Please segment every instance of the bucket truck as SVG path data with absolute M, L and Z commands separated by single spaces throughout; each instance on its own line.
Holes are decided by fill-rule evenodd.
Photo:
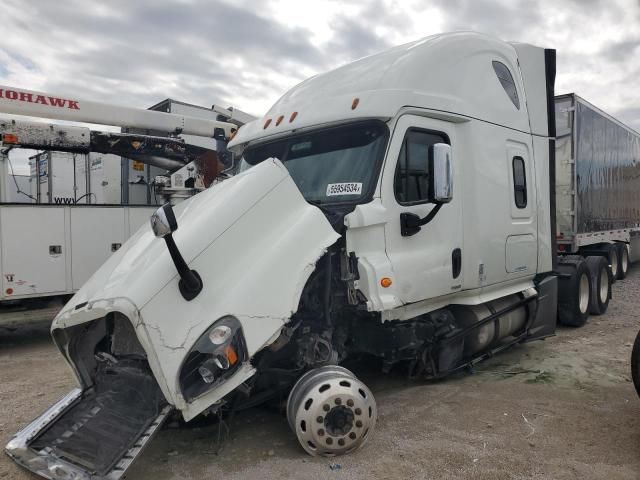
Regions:
M 225 144 L 241 124 L 252 118 L 239 110 L 213 106 L 210 110 L 169 100 L 155 106 L 163 111 L 139 109 L 96 102 L 0 85 L 0 150 L 5 153 L 0 159 L 0 199 L 0 326 L 12 326 L 32 320 L 51 319 L 66 299 L 82 285 L 107 258 L 125 242 L 155 209 L 150 206 L 122 205 L 91 205 L 91 192 L 88 180 L 82 196 L 86 204 L 72 201 L 70 205 L 20 204 L 6 204 L 5 189 L 8 171 L 7 151 L 14 148 L 25 148 L 74 154 L 105 154 L 102 161 L 120 161 L 120 156 L 141 164 L 153 166 L 158 173 L 153 180 L 154 195 L 159 202 L 171 201 L 175 203 L 208 187 L 232 162 Z M 122 132 L 96 130 L 77 123 L 117 126 Z M 43 166 L 51 179 L 56 173 L 54 161 Z M 33 121 L 33 117 L 54 120 L 51 124 Z M 39 188 L 43 177 L 36 176 L 34 180 Z M 173 113 L 168 109 L 187 113 Z

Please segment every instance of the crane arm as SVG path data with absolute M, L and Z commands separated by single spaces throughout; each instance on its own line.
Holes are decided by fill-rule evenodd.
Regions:
M 61 151 L 85 154 L 92 152 L 116 155 L 140 161 L 171 171 L 178 169 L 202 155 L 207 149 L 188 144 L 181 138 L 110 132 L 95 131 L 88 128 L 68 125 L 60 125 L 0 118 L 0 141 L 3 147 Z
M 127 129 L 149 130 L 172 134 L 183 134 L 224 139 L 228 139 L 238 127 L 232 123 L 198 118 L 181 115 L 91 101 L 18 88 L 0 85 L 0 113 L 95 124 L 118 126 Z

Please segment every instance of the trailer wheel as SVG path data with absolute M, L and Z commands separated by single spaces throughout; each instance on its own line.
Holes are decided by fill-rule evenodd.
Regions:
M 637 393 L 640 397 L 640 332 L 638 332 L 633 346 L 631 358 L 631 367 L 632 379 Z
M 560 274 L 558 285 L 558 320 L 562 325 L 577 327 L 583 326 L 587 322 L 589 315 L 591 300 L 591 278 L 586 262 L 581 258 L 568 258 L 563 260 L 558 266 L 558 270 Z
M 585 261 L 587 265 L 591 281 L 590 313 L 597 315 L 604 314 L 607 310 L 609 301 L 611 297 L 611 279 L 612 275 L 606 259 L 600 256 L 588 256 Z
M 613 280 L 613 284 L 619 278 L 618 275 L 620 263 L 619 258 L 619 254 L 618 256 L 619 250 L 616 244 L 609 244 L 604 247 L 604 251 L 607 258 L 611 267 L 611 269 Z
M 615 243 L 617 249 L 618 263 L 617 279 L 623 280 L 627 275 L 629 268 L 629 252 L 627 244 L 622 242 Z
M 300 378 L 292 389 L 287 402 L 287 417 L 289 424 L 305 451 L 313 456 L 333 456 L 345 454 L 360 448 L 371 435 L 376 423 L 377 411 L 375 399 L 369 389 L 348 370 L 340 366 L 329 365 L 309 371 Z

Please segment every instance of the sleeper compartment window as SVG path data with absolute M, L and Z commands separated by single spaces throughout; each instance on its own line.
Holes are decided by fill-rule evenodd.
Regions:
M 516 207 L 522 209 L 527 206 L 526 172 L 523 157 L 515 156 L 512 161 L 514 190 L 514 198 Z

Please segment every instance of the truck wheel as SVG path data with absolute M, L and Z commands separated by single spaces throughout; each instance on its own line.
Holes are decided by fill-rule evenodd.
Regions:
M 631 358 L 631 367 L 632 379 L 637 393 L 640 397 L 640 332 L 638 332 L 633 346 Z
M 629 253 L 627 243 L 619 242 L 615 244 L 617 250 L 618 262 L 617 279 L 623 280 L 627 275 L 629 268 Z
M 558 268 L 560 275 L 558 281 L 558 320 L 562 325 L 577 327 L 583 326 L 587 321 L 589 316 L 591 291 L 591 280 L 588 267 L 585 261 L 581 258 L 572 258 L 568 259 L 562 259 L 563 263 L 559 264 Z
M 620 264 L 618 252 L 619 250 L 616 244 L 610 244 L 604 247 L 604 251 L 607 258 L 611 267 L 613 282 L 614 283 L 618 277 L 618 273 Z
M 332 364 L 309 371 L 300 378 L 292 389 L 287 402 L 287 418 L 290 426 L 295 433 L 302 447 L 312 456 L 332 456 L 345 454 L 360 448 L 371 435 L 376 423 L 377 411 L 375 400 L 370 390 L 347 369 Z
M 611 297 L 611 279 L 612 275 L 609 266 L 605 257 L 597 256 L 588 256 L 585 261 L 588 267 L 591 283 L 590 313 L 597 315 L 604 314 L 607 310 L 609 301 Z

